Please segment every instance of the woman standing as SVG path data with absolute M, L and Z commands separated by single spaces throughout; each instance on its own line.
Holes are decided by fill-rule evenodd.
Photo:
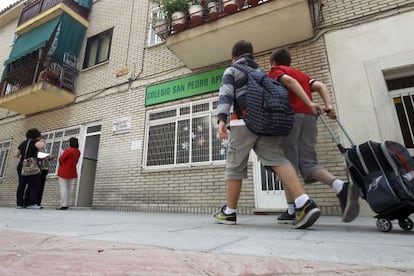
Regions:
M 40 180 L 40 173 L 35 175 L 23 176 L 21 174 L 23 163 L 24 158 L 32 158 L 37 159 L 38 150 L 44 147 L 44 143 L 41 139 L 41 134 L 38 129 L 34 128 L 30 129 L 26 132 L 26 140 L 19 145 L 14 157 L 19 158 L 19 162 L 17 168 L 18 177 L 19 181 L 16 194 L 16 200 L 17 208 L 21 208 L 40 209 L 41 207 L 36 204 L 37 197 L 39 192 Z M 27 185 L 30 192 L 27 191 L 26 196 L 25 195 Z
M 60 192 L 61 196 L 60 207 L 56 210 L 66 210 L 69 208 L 71 200 L 72 186 L 73 181 L 77 176 L 77 163 L 80 157 L 80 152 L 78 148 L 79 146 L 77 138 L 73 137 L 69 139 L 69 147 L 63 151 L 62 155 L 58 158 L 59 164 L 58 172 L 57 174 L 59 177 Z
M 40 178 L 40 183 L 39 190 L 36 202 L 37 205 L 41 206 L 46 180 L 48 173 L 49 173 L 50 161 L 53 160 L 53 156 L 49 154 L 44 152 L 45 148 L 44 148 L 39 151 L 37 160 L 40 168 L 41 169 Z M 43 138 L 42 141 L 44 141 Z

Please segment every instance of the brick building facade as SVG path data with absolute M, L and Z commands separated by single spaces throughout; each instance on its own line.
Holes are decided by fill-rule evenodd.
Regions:
M 228 53 L 228 60 L 192 70 L 163 42 L 148 46 L 152 6 L 148 1 L 119 1 L 95 0 L 88 19 L 89 23 L 81 48 L 77 65 L 80 69 L 76 85 L 76 99 L 72 104 L 24 116 L 5 109 L 0 109 L 0 144 L 10 142 L 8 154 L 0 165 L 4 166 L 0 180 L 0 206 L 14 206 L 17 181 L 16 167 L 17 161 L 12 156 L 27 129 L 36 127 L 54 141 L 57 134 L 80 137 L 82 156 L 79 166 L 80 176 L 73 189 L 73 206 L 113 210 L 205 213 L 212 213 L 225 201 L 224 162 L 222 156 L 216 156 L 211 152 L 219 147 L 214 140 L 215 135 L 208 136 L 210 145 L 205 148 L 209 157 L 201 161 L 189 161 L 185 158 L 196 158 L 196 129 L 199 125 L 196 108 L 207 106 L 200 116 L 214 122 L 214 102 L 217 98 L 218 90 L 154 104 L 146 105 L 146 94 L 149 88 L 169 81 L 180 80 L 222 68 L 229 64 L 231 48 L 225 49 Z M 274 48 L 282 46 L 290 48 L 294 66 L 328 85 L 337 106 L 339 116 L 355 141 L 390 139 L 410 144 L 403 136 L 392 99 L 371 100 L 375 93 L 367 93 L 358 83 L 359 77 L 375 67 L 369 65 L 376 51 L 379 62 L 391 54 L 401 61 L 380 68 L 380 72 L 403 67 L 410 71 L 414 63 L 413 30 L 405 26 L 413 26 L 414 1 L 349 1 L 325 0 L 321 6 L 320 12 L 315 12 L 314 35 L 310 38 L 285 45 L 277 45 L 256 53 L 256 60 L 265 71 L 269 68 L 269 56 Z M 189 116 L 183 115 L 175 121 L 177 129 L 181 122 L 190 122 L 194 133 L 185 132 L 195 139 L 180 144 L 170 162 L 158 159 L 157 147 L 166 147 L 167 141 L 157 143 L 154 139 L 156 130 L 166 130 L 172 121 L 163 115 L 176 108 L 181 112 L 190 111 Z M 346 180 L 344 162 L 327 130 L 319 125 L 318 152 L 320 162 L 336 176 Z M 283 203 L 277 208 L 258 205 L 257 184 L 257 169 L 253 157 L 249 167 L 249 178 L 244 181 L 240 202 L 239 212 L 244 214 L 256 211 L 281 211 L 284 207 Z M 6 60 L 10 51 L 10 41 L 23 5 L 23 1 L 0 13 L 1 46 L 0 59 Z M 339 215 L 339 204 L 332 189 L 317 182 L 304 188 L 315 199 L 325 215 Z M 89 42 L 95 37 L 109 32 L 111 36 L 108 59 L 93 66 L 85 66 L 85 58 Z M 43 203 L 45 207 L 57 206 L 59 201 L 59 190 L 56 176 L 52 170 L 47 180 Z M 377 122 L 381 115 L 377 113 L 379 103 L 386 105 L 385 110 L 392 113 L 383 125 Z M 376 31 L 389 27 L 394 32 L 395 40 L 375 37 Z M 341 40 L 341 32 L 347 35 L 350 48 L 338 48 L 336 43 Z M 287 26 L 274 26 L 274 36 L 290 30 Z M 335 124 L 329 124 L 342 141 L 347 142 Z M 342 53 L 352 58 L 354 52 L 357 59 L 340 60 Z M 347 62 L 351 64 L 355 74 L 348 73 Z M 319 7 L 320 1 L 309 1 L 309 5 Z M 203 55 L 209 56 L 209 45 L 205 45 Z M 187 146 L 194 152 L 188 156 L 178 157 L 186 154 Z M 370 36 L 374 41 L 381 40 L 381 45 L 369 43 Z M 215 132 L 214 123 L 207 127 L 208 132 Z M 351 42 L 355 33 L 361 34 L 355 41 L 356 45 Z M 370 100 L 365 103 L 360 102 L 369 94 Z M 366 37 L 358 28 L 367 28 Z M 348 97 L 354 97 L 360 101 L 356 104 Z M 179 140 L 179 132 L 172 132 Z M 370 213 L 366 206 L 362 213 Z M 365 69 L 355 65 L 366 64 Z M 404 46 L 394 44 L 405 41 Z M 362 79 L 365 84 L 371 81 Z

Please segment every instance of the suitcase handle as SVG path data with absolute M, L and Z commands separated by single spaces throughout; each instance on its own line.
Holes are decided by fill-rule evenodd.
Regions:
M 323 116 L 319 116 L 322 114 L 319 112 L 318 113 L 319 117 L 324 125 L 327 129 L 331 136 L 332 137 L 341 153 L 344 154 L 346 150 L 345 150 L 344 146 L 340 143 L 339 139 L 336 137 L 331 129 L 328 125 Z M 335 119 L 341 130 L 345 135 L 353 147 L 355 145 L 350 137 L 340 122 L 336 116 Z

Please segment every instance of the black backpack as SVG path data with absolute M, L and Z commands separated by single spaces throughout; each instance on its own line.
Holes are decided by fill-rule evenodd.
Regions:
M 388 210 L 400 204 L 405 201 L 410 201 L 414 202 L 414 161 L 405 147 L 397 142 L 389 141 L 385 141 L 381 143 L 371 141 L 367 141 L 346 151 L 345 156 L 349 171 L 354 182 L 360 186 L 364 198 L 375 212 L 380 213 Z
M 288 93 L 285 87 L 276 80 L 272 80 L 267 74 L 260 70 L 255 70 L 248 66 L 236 63 L 231 66 L 245 73 L 248 79 L 247 81 L 248 91 L 246 97 L 246 103 L 247 113 L 241 117 L 244 121 L 248 129 L 257 135 L 262 136 L 288 136 L 293 126 L 294 120 L 294 112 L 289 102 Z M 237 113 L 237 107 L 236 96 L 235 99 L 235 109 Z

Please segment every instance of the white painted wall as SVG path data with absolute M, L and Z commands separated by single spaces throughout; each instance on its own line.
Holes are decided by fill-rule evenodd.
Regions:
M 339 118 L 355 143 L 359 144 L 367 140 L 391 140 L 403 142 L 401 133 L 393 103 L 388 94 L 382 71 L 387 69 L 400 67 L 414 64 L 414 12 L 408 12 L 387 18 L 329 33 L 325 36 L 330 68 L 333 82 L 334 95 L 338 111 Z
M 12 39 L 17 23 L 18 18 L 15 18 L 17 19 L 11 22 L 6 25 L 0 27 L 0 62 L 1 60 L 0 69 L 0 77 L 4 69 L 3 62 L 8 59 L 10 53 L 12 48 Z

